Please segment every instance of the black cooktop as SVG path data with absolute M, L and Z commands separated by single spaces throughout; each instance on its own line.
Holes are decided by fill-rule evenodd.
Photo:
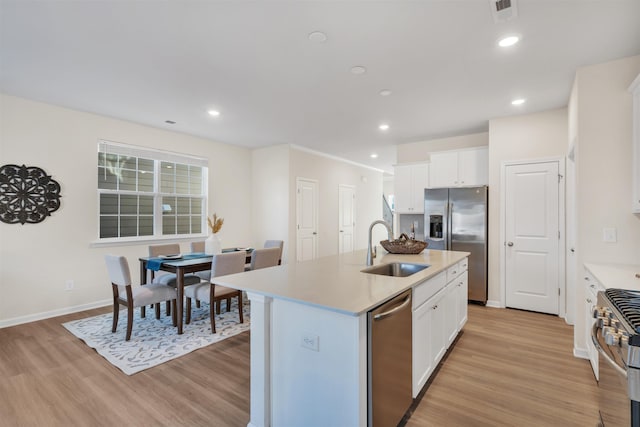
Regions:
M 605 292 L 606 297 L 623 317 L 626 322 L 631 326 L 636 334 L 640 334 L 640 291 L 623 289 L 607 289 Z

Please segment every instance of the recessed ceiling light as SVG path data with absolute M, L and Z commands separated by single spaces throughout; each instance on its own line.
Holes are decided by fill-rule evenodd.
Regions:
M 353 74 L 360 75 L 365 73 L 366 72 L 366 68 L 362 66 L 355 66 L 351 68 L 351 73 Z
M 507 47 L 515 45 L 521 39 L 517 36 L 513 35 L 514 36 L 509 36 L 505 37 L 500 40 L 499 39 L 498 45 L 501 47 Z
M 378 157 L 378 154 L 374 153 L 373 153 L 369 156 L 374 159 Z
M 322 43 L 326 42 L 327 38 L 326 34 L 320 31 L 313 31 L 315 32 L 311 32 L 308 36 L 309 40 L 316 43 Z
M 216 117 L 220 116 L 220 112 L 216 110 L 210 110 L 209 109 L 208 114 L 214 117 Z
M 382 96 L 388 96 L 392 93 L 391 90 L 385 89 L 384 89 L 379 92 L 379 94 Z
M 526 101 L 525 99 L 521 98 L 520 99 L 516 99 L 511 102 L 512 105 L 516 105 L 515 106 L 524 104 Z
M 381 124 L 380 126 L 379 124 L 379 129 L 383 131 L 385 131 L 389 129 L 391 127 L 387 124 Z

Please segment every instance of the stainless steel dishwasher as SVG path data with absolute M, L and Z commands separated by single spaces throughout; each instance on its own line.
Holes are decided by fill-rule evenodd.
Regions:
M 412 402 L 412 334 L 411 289 L 397 296 L 368 313 L 368 426 L 373 427 L 386 427 L 397 426 Z

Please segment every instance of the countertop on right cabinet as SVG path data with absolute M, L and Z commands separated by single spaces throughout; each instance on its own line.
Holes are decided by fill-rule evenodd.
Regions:
M 614 288 L 640 290 L 640 265 L 624 264 L 585 263 L 584 266 L 605 288 Z

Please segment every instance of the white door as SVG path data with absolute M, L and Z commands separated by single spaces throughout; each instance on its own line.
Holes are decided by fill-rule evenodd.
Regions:
M 505 272 L 506 306 L 510 307 L 558 315 L 559 307 L 559 168 L 557 160 L 552 162 L 512 165 L 505 166 Z
M 338 231 L 339 247 L 339 253 L 352 252 L 354 248 L 355 211 L 355 186 L 339 185 L 339 227 Z
M 315 259 L 317 256 L 318 222 L 318 185 L 317 181 L 301 178 L 297 178 L 297 192 L 296 196 L 297 216 L 297 261 L 303 261 Z
M 566 297 L 566 301 L 576 301 L 577 270 L 576 239 L 577 213 L 576 215 L 575 193 L 576 189 L 575 182 L 575 153 L 576 149 L 575 144 L 570 151 L 566 165 L 566 173 L 567 177 L 566 184 L 566 281 L 567 292 Z M 566 322 L 572 326 L 575 322 L 575 304 L 566 304 Z

